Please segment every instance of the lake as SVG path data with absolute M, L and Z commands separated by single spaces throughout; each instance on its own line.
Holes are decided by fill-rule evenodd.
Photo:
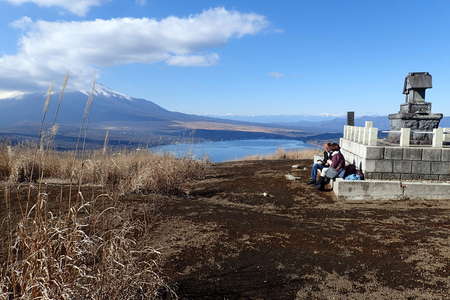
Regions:
M 207 157 L 214 162 L 221 162 L 240 159 L 252 155 L 265 155 L 274 153 L 279 149 L 290 151 L 315 148 L 315 146 L 307 144 L 301 141 L 295 140 L 271 139 L 254 139 L 250 140 L 237 140 L 213 142 L 206 142 L 191 144 L 173 144 L 154 147 L 150 149 L 157 153 L 170 153 L 179 157 L 189 155 L 199 159 Z

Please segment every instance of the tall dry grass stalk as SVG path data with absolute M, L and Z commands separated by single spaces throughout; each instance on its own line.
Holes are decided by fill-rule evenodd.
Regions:
M 53 92 L 53 84 L 50 84 L 44 103 L 42 113 L 41 123 L 40 127 L 39 136 L 40 145 L 39 147 L 40 151 L 44 151 L 44 135 L 45 137 L 44 130 L 46 117 L 48 112 L 49 106 Z
M 57 109 L 55 113 L 55 114 L 52 126 L 53 128 L 57 123 L 58 117 L 60 112 L 66 89 L 68 84 L 69 79 L 69 75 L 67 74 L 64 79 L 62 87 L 60 91 L 58 100 Z
M 103 155 L 105 155 L 106 154 L 109 140 L 109 135 L 110 131 L 108 130 L 107 129 L 105 136 L 103 146 Z
M 83 139 L 82 147 L 82 151 L 86 150 L 85 149 L 85 145 L 87 133 L 89 122 L 89 116 L 94 99 L 94 96 L 96 84 L 95 80 L 94 79 L 92 86 L 92 88 L 90 92 L 84 108 L 83 114 L 80 127 L 80 130 L 75 149 L 75 153 L 77 153 L 78 152 L 80 140 Z
M 84 162 L 85 152 L 85 146 L 87 134 L 89 115 L 94 98 L 95 89 L 96 85 L 96 81 L 94 79 L 92 86 L 92 88 L 85 105 L 81 122 L 79 134 L 76 141 L 75 150 L 73 154 L 73 160 L 72 164 L 74 165 L 77 161 L 80 140 L 83 135 L 83 140 L 81 157 L 83 158 L 81 161 L 81 172 L 79 172 L 77 177 L 78 187 L 78 191 L 80 192 L 83 181 L 83 173 L 85 161 Z M 75 173 L 73 171 L 70 178 L 69 197 L 69 204 L 73 200 L 71 199 L 72 191 L 74 180 Z

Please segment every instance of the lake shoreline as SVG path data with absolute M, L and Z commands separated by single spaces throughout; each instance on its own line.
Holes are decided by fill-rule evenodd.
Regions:
M 148 149 L 156 153 L 169 153 L 178 157 L 189 156 L 193 157 L 197 159 L 201 159 L 206 157 L 210 160 L 217 163 L 222 162 L 238 160 L 247 157 L 257 155 L 265 155 L 274 154 L 277 150 L 282 149 L 285 151 L 296 151 L 308 149 L 317 149 L 318 145 L 308 144 L 301 140 L 281 139 L 249 139 L 247 140 L 235 140 L 215 142 L 211 141 L 199 143 L 183 143 L 164 145 L 150 148 Z

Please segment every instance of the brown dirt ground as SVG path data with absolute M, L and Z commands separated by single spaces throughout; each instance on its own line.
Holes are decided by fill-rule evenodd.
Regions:
M 154 216 L 148 237 L 164 256 L 161 267 L 173 288 L 181 299 L 450 299 L 450 201 L 423 202 L 419 201 L 395 201 L 349 204 L 336 201 L 331 193 L 320 193 L 306 183 L 311 161 L 279 161 L 244 161 L 219 164 L 211 166 L 205 179 L 187 187 L 184 195 L 169 197 L 155 195 L 127 197 L 121 201 L 135 218 Z M 63 187 L 48 188 L 49 200 L 62 192 Z M 297 181 L 287 181 L 284 176 L 287 172 L 302 178 Z M 0 218 L 4 217 L 5 208 L 1 190 L 0 193 Z M 309 169 L 294 171 L 290 168 L 295 163 Z M 102 192 L 97 188 L 86 188 L 86 194 Z M 19 214 L 20 210 L 16 200 L 11 211 Z M 51 206 L 59 208 L 65 205 L 56 201 Z
M 206 179 L 195 184 L 187 191 L 189 197 L 172 200 L 160 210 L 161 221 L 156 228 L 155 241 L 167 256 L 164 268 L 176 287 L 178 293 L 182 299 L 373 299 L 449 299 L 450 279 L 450 202 L 393 202 L 358 204 L 338 203 L 331 193 L 319 193 L 306 184 L 311 161 L 303 161 L 299 164 L 309 169 L 292 172 L 291 165 L 300 162 L 288 161 L 250 161 L 219 164 L 212 167 Z M 287 172 L 303 178 L 295 182 L 287 181 L 284 176 Z

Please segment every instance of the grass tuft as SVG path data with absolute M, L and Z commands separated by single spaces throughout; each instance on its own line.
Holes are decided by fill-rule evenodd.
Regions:
M 257 155 L 249 156 L 238 160 L 301 160 L 308 159 L 308 160 L 312 159 L 314 155 L 321 155 L 322 151 L 318 149 L 308 149 L 296 151 L 287 151 L 283 149 L 278 149 L 275 154 L 263 155 Z

